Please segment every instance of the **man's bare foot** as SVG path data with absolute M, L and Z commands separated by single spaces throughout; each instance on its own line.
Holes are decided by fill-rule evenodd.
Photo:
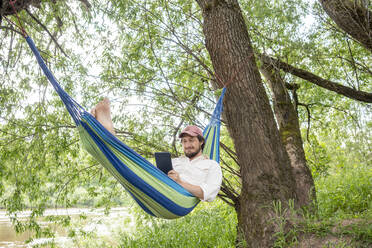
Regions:
M 91 110 L 91 114 L 109 131 L 113 134 L 115 134 L 115 133 L 111 117 L 110 104 L 110 102 L 108 98 L 106 97 L 101 101 Z

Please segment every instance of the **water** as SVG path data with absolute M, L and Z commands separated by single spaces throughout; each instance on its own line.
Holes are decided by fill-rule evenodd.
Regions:
M 104 209 L 99 209 L 93 210 L 82 208 L 71 208 L 69 209 L 47 209 L 44 214 L 44 216 L 63 216 L 67 215 L 72 216 L 72 223 L 76 229 L 80 228 L 86 232 L 93 232 L 100 237 L 110 237 L 117 233 L 119 230 L 128 232 L 132 231 L 134 225 L 134 221 L 128 212 L 128 208 L 113 208 L 108 215 L 104 215 Z M 30 236 L 30 232 L 26 232 L 21 234 L 17 234 L 12 227 L 10 220 L 5 211 L 0 211 L 0 248 L 21 247 L 32 247 L 33 245 L 46 243 L 52 240 L 47 238 L 36 239 L 26 245 L 25 242 Z M 65 229 L 57 226 L 55 227 L 56 235 L 54 241 L 62 247 L 66 247 L 67 246 L 72 247 L 72 240 L 68 237 Z M 25 211 L 18 214 L 19 218 L 25 221 L 32 211 Z M 88 218 L 83 221 L 79 221 L 78 215 L 84 214 Z M 42 220 L 40 224 L 44 226 L 51 224 Z M 125 222 L 125 230 L 122 224 Z

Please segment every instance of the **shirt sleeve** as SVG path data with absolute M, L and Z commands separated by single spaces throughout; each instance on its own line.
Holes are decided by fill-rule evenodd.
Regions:
M 212 161 L 213 163 L 211 167 L 209 169 L 207 177 L 205 181 L 200 186 L 203 191 L 204 199 L 201 200 L 209 202 L 213 201 L 216 197 L 220 189 L 222 181 L 222 172 L 220 167 L 218 163 L 214 161 Z

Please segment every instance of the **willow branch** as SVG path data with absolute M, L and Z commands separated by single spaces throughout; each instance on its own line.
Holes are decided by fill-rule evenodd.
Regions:
M 1 29 L 9 30 L 18 34 L 22 36 L 24 35 L 19 31 L 11 27 L 4 26 L 0 26 L 0 30 Z
M 59 44 L 56 39 L 50 32 L 47 27 L 38 20 L 28 9 L 25 9 L 25 10 L 32 19 L 36 22 L 46 31 L 58 48 L 68 59 L 69 57 L 62 48 Z

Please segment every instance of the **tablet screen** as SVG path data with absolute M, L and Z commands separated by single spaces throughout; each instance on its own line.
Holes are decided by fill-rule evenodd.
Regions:
M 168 174 L 169 171 L 173 169 L 172 166 L 171 157 L 170 153 L 166 152 L 156 152 L 155 154 L 156 166 L 162 171 L 166 174 Z

